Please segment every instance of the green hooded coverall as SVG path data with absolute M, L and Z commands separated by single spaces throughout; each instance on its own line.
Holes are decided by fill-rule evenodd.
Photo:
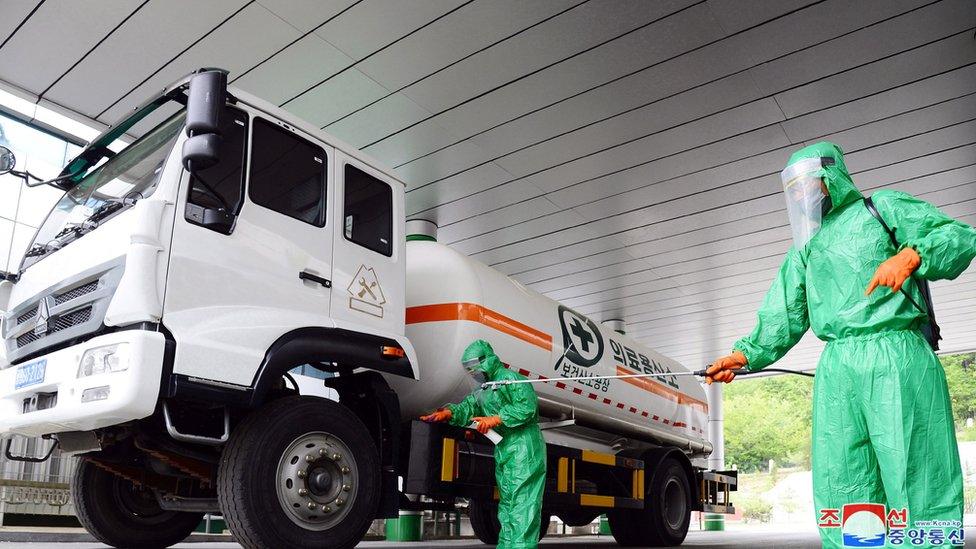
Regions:
M 497 547 L 501 549 L 534 548 L 538 546 L 543 493 L 546 476 L 546 447 L 539 426 L 537 397 L 531 384 L 521 383 L 476 390 L 459 403 L 446 406 L 452 413 L 450 424 L 467 427 L 475 416 L 500 416 L 502 424 L 495 429 L 503 438 L 494 451 L 496 483 L 499 491 L 498 516 L 501 528 Z M 477 368 L 484 373 L 487 381 L 524 380 L 523 376 L 504 367 L 488 342 L 476 339 L 464 352 L 462 362 L 480 358 Z
M 810 327 L 818 338 L 827 342 L 816 372 L 814 387 L 812 449 L 815 510 L 840 509 L 846 504 L 865 503 L 885 504 L 889 510 L 909 509 L 908 525 L 925 520 L 963 521 L 963 486 L 951 407 L 943 368 L 919 329 L 928 318 L 902 295 L 884 286 L 865 297 L 865 289 L 879 265 L 897 252 L 878 220 L 868 211 L 845 166 L 840 147 L 824 142 L 800 149 L 790 158 L 789 165 L 806 158 L 833 158 L 834 164 L 821 167 L 819 173 L 829 192 L 830 204 L 818 230 L 802 248 L 791 247 L 758 313 L 758 320 L 753 332 L 733 345 L 747 357 L 749 371 L 757 371 L 780 359 Z M 922 260 L 913 276 L 927 280 L 952 279 L 962 274 L 976 254 L 976 229 L 950 218 L 931 205 L 902 192 L 883 190 L 873 193 L 874 204 L 903 247 L 913 247 Z M 841 528 L 820 528 L 823 547 L 842 547 Z M 915 282 L 909 279 L 903 286 L 918 304 L 925 304 Z M 906 535 L 904 545 L 915 547 Z

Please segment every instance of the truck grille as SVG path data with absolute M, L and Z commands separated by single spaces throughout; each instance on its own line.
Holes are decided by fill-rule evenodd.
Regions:
M 56 306 L 67 302 L 87 294 L 95 291 L 98 286 L 98 281 L 96 280 L 65 292 L 61 293 L 54 296 Z M 32 319 L 36 316 L 38 308 L 34 306 L 26 312 L 20 315 L 17 319 L 17 324 L 22 324 Z
M 65 303 L 71 300 L 95 291 L 98 286 L 98 281 L 96 280 L 83 285 L 63 293 L 55 295 L 55 304 L 58 305 Z
M 4 318 L 3 330 L 8 362 L 13 363 L 19 359 L 90 334 L 100 330 L 110 301 L 124 272 L 124 258 L 109 264 L 83 272 L 41 292 L 9 312 Z M 46 325 L 39 322 L 46 319 Z
M 23 314 L 18 317 L 17 322 L 18 324 L 22 324 L 25 322 L 34 318 L 37 312 L 37 307 L 35 306 L 26 313 Z
M 36 334 L 32 331 L 25 333 L 17 338 L 17 347 L 19 348 L 34 342 L 46 336 L 51 333 L 55 333 L 86 322 L 91 318 L 92 312 L 92 307 L 88 306 L 65 314 L 53 319 L 53 322 L 50 329 L 45 334 Z

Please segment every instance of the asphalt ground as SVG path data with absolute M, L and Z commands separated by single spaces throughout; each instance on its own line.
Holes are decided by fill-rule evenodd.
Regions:
M 721 532 L 690 531 L 683 547 L 718 549 L 756 549 L 765 547 L 779 549 L 816 549 L 820 547 L 819 535 L 814 530 L 794 531 L 768 530 L 733 530 Z M 358 547 L 363 549 L 418 548 L 484 549 L 486 546 L 473 539 L 427 541 L 410 543 L 404 542 L 369 541 L 361 543 Z M 610 536 L 575 536 L 571 537 L 554 537 L 543 540 L 541 546 L 547 549 L 576 549 L 584 547 L 617 547 Z M 101 549 L 107 547 L 101 544 L 85 542 L 46 542 L 0 541 L 0 549 L 15 548 L 22 549 Z M 180 543 L 174 547 L 182 549 L 237 549 L 239 545 L 232 542 L 209 542 Z M 967 547 L 976 548 L 976 528 L 966 528 Z

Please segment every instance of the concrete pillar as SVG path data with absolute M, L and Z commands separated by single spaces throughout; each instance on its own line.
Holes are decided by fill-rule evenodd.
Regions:
M 406 241 L 436 241 L 438 226 L 432 221 L 424 219 L 412 219 L 407 221 L 405 226 L 406 232 Z
M 626 335 L 626 322 L 622 319 L 607 319 L 602 322 L 603 325 L 613 331 L 622 335 Z
M 724 424 L 723 401 L 723 389 L 724 383 L 716 382 L 706 386 L 708 405 L 708 425 L 707 429 L 708 439 L 714 448 L 708 459 L 708 467 L 713 470 L 724 470 L 725 466 L 724 453 Z M 724 515 L 707 513 L 704 519 L 705 530 L 724 530 Z

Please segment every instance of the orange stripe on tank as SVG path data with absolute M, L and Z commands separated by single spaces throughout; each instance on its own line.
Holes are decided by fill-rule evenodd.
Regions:
M 443 303 L 410 307 L 406 308 L 406 324 L 443 321 L 458 321 L 462 320 L 477 322 L 496 330 L 507 334 L 549 351 L 552 351 L 552 337 L 548 334 L 524 324 L 502 314 L 477 304 L 471 303 Z
M 707 413 L 707 403 L 693 398 L 683 393 L 645 378 L 626 378 L 621 380 L 644 390 L 678 403 L 688 405 Z M 632 375 L 634 372 L 617 365 L 617 375 Z

